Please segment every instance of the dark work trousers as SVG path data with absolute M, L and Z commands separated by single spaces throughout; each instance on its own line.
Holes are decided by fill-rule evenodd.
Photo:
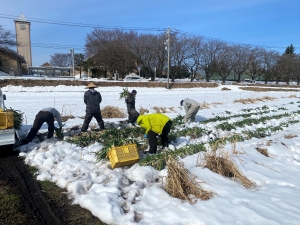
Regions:
M 32 141 L 44 122 L 47 122 L 48 126 L 48 133 L 47 138 L 49 138 L 53 137 L 54 129 L 54 119 L 53 115 L 49 112 L 45 111 L 40 111 L 36 116 L 34 122 L 34 123 L 28 135 L 27 136 L 26 140 L 30 142 Z
M 130 109 L 128 112 L 128 123 L 135 123 L 137 119 L 140 114 L 134 109 Z
M 83 131 L 81 132 L 86 132 L 88 128 L 89 124 L 93 117 L 96 119 L 99 126 L 101 130 L 104 129 L 105 129 L 104 124 L 102 117 L 101 112 L 97 113 L 86 113 L 84 122 L 81 130 Z
M 162 143 L 163 147 L 167 147 L 169 146 L 168 135 L 170 131 L 172 123 L 173 122 L 169 120 L 165 125 L 163 129 L 161 134 L 160 135 L 154 132 L 150 130 L 148 133 L 149 151 L 150 154 L 155 154 L 157 151 L 157 141 L 156 137 L 159 135 Z

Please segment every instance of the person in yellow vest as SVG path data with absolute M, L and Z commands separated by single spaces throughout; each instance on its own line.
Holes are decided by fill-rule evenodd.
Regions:
M 163 114 L 155 113 L 156 114 L 152 114 L 140 115 L 137 119 L 137 124 L 143 128 L 146 129 L 144 137 L 148 138 L 149 148 L 149 154 L 155 154 L 157 151 L 157 142 L 156 138 L 159 134 L 163 147 L 169 147 L 168 135 L 170 131 L 172 123 L 171 119 L 167 116 Z

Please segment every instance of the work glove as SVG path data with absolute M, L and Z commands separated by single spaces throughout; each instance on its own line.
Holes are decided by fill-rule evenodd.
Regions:
M 148 136 L 147 134 L 144 134 L 144 137 L 145 139 L 149 137 Z
M 57 131 L 60 129 L 56 127 L 55 128 L 54 126 L 54 130 Z

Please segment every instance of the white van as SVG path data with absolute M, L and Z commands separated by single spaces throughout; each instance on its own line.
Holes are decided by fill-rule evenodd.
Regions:
M 140 76 L 133 73 L 134 74 L 132 74 L 125 76 L 124 80 L 122 81 L 129 82 L 134 82 L 138 81 L 136 82 L 143 81 L 145 80 Z

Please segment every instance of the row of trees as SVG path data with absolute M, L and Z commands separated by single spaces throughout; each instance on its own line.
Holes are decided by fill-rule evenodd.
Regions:
M 300 57 L 294 53 L 294 49 L 293 45 L 288 46 L 283 56 L 276 51 L 270 50 L 260 47 L 254 47 L 249 45 L 235 44 L 231 44 L 217 40 L 212 40 L 197 36 L 197 37 L 186 35 L 182 33 L 175 33 L 170 36 L 170 77 L 173 82 L 175 78 L 186 77 L 190 77 L 192 81 L 197 75 L 202 74 L 206 81 L 210 81 L 212 76 L 217 73 L 224 83 L 230 75 L 235 74 L 239 83 L 243 74 L 247 74 L 253 81 L 263 76 L 266 83 L 271 80 L 288 82 L 294 81 L 300 82 Z M 139 34 L 133 31 L 127 32 L 119 30 L 106 30 L 96 29 L 87 35 L 85 48 L 89 66 L 100 69 L 105 74 L 116 71 L 121 75 L 125 75 L 135 70 L 140 66 L 142 75 L 153 80 L 155 75 L 160 77 L 166 74 L 167 62 L 166 39 L 167 41 L 166 33 L 156 35 L 148 34 Z
M 56 53 L 50 56 L 50 64 L 54 66 L 61 67 L 70 67 L 72 64 L 73 66 L 73 61 L 71 53 L 70 54 L 66 53 Z M 86 71 L 88 67 L 88 65 L 83 54 L 81 53 L 75 53 L 74 56 L 74 65 L 76 65 L 76 69 L 80 71 L 80 76 L 81 78 L 82 69 L 83 67 Z
M 284 54 L 280 54 L 276 51 L 268 50 L 264 48 L 247 45 L 237 44 L 232 44 L 217 40 L 208 39 L 198 36 L 193 36 L 187 35 L 181 32 L 175 32 L 169 36 L 170 54 L 169 66 L 170 70 L 170 77 L 173 81 L 177 78 L 190 77 L 191 81 L 198 75 L 202 75 L 206 81 L 210 81 L 213 75 L 217 74 L 224 83 L 230 75 L 235 74 L 237 78 L 237 81 L 241 81 L 242 75 L 247 74 L 253 81 L 263 76 L 266 83 L 271 80 L 288 82 L 295 81 L 300 82 L 300 56 L 295 54 L 293 45 L 288 46 Z M 157 77 L 166 76 L 166 72 L 168 67 L 168 52 L 166 48 L 167 37 L 165 33 L 157 34 L 141 34 L 134 31 L 110 30 L 94 29 L 91 33 L 87 34 L 85 48 L 85 54 L 74 54 L 74 63 L 79 70 L 91 68 L 92 72 L 95 76 L 104 76 L 111 75 L 117 71 L 121 77 L 132 72 L 137 72 L 140 67 L 140 74 L 145 77 L 153 80 Z M 70 54 L 63 54 L 57 53 L 51 56 L 50 63 L 55 66 L 68 67 L 72 64 L 72 59 Z M 0 24 L 0 47 L 10 48 L 16 45 L 12 32 L 5 30 Z

